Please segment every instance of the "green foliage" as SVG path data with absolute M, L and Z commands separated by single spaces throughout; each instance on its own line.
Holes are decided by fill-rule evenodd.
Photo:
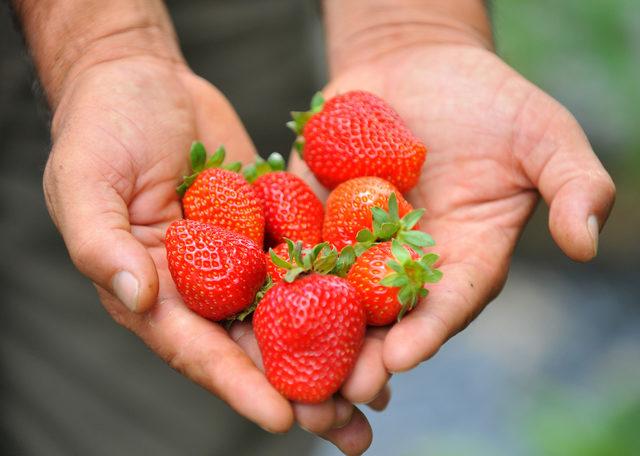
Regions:
M 635 183 L 640 176 L 640 131 L 637 127 L 640 111 L 640 65 L 637 57 L 639 2 L 635 0 L 567 0 L 559 2 L 554 0 L 525 1 L 493 0 L 492 8 L 497 47 L 500 55 L 526 77 L 557 98 L 574 113 L 585 129 L 596 151 L 614 173 L 622 175 L 624 182 Z
M 192 174 L 183 177 L 183 182 L 175 189 L 180 196 L 183 196 L 187 189 L 193 184 L 200 172 L 206 169 L 221 167 L 236 172 L 240 171 L 241 167 L 241 162 L 234 162 L 223 165 L 226 153 L 225 148 L 221 145 L 207 160 L 207 152 L 202 142 L 198 141 L 194 141 L 190 149 L 189 156 Z

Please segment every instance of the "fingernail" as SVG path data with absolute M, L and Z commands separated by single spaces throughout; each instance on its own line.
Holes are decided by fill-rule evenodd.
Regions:
M 113 276 L 112 283 L 112 289 L 117 298 L 130 310 L 135 312 L 138 304 L 139 284 L 136 278 L 132 274 L 127 271 L 120 271 Z
M 596 256 L 598 251 L 599 229 L 599 224 L 597 219 L 595 215 L 590 215 L 587 220 L 587 228 L 592 240 L 593 246 L 593 256 Z

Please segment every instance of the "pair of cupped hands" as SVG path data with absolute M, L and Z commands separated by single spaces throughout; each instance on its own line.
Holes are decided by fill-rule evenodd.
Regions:
M 392 373 L 410 370 L 435 354 L 447 340 L 471 322 L 503 286 L 515 245 L 541 194 L 549 207 L 549 228 L 556 243 L 572 259 L 585 262 L 597 254 L 598 234 L 613 204 L 615 188 L 575 119 L 564 107 L 516 73 L 489 50 L 469 45 L 441 44 L 408 47 L 371 58 L 332 76 L 324 97 L 354 89 L 371 91 L 390 103 L 427 147 L 428 155 L 418 186 L 407 196 L 414 206 L 427 208 L 422 227 L 435 238 L 444 280 L 430 287 L 430 295 L 397 324 L 389 328 L 369 328 L 357 365 L 339 393 L 324 403 L 313 405 L 290 403 L 270 385 L 263 373 L 260 355 L 250 323 L 235 323 L 230 330 L 200 317 L 185 307 L 168 272 L 163 241 L 167 224 L 183 216 L 176 186 L 188 170 L 187 152 L 192 141 L 200 138 L 210 151 L 224 143 L 231 161 L 253 162 L 257 152 L 232 107 L 220 92 L 180 62 L 145 56 L 106 60 L 82 70 L 62 93 L 52 121 L 53 150 L 45 171 L 44 188 L 49 210 L 66 243 L 74 264 L 97 285 L 100 299 L 115 321 L 132 331 L 171 366 L 224 401 L 238 413 L 272 433 L 286 432 L 296 420 L 300 426 L 330 441 L 346 454 L 361 454 L 371 442 L 372 431 L 363 413 L 354 404 L 366 404 L 374 410 L 383 410 L 391 398 L 387 383 Z M 294 158 L 289 169 L 305 178 L 322 195 L 326 195 L 301 160 Z M 284 128 L 288 113 L 281 114 Z

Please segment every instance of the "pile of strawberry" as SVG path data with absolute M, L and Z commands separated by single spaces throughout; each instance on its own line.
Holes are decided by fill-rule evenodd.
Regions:
M 305 181 L 285 171 L 285 161 L 278 153 L 242 169 L 239 163 L 224 165 L 225 151 L 221 146 L 209 159 L 201 142 L 194 143 L 190 153 L 192 172 L 179 187 L 185 219 L 172 222 L 165 235 L 169 271 L 188 308 L 213 321 L 243 319 L 253 312 L 253 325 L 269 381 L 288 399 L 309 403 L 321 402 L 336 392 L 352 370 L 362 345 L 367 325 L 388 325 L 399 319 L 427 294 L 424 284 L 437 282 L 443 274 L 433 267 L 439 256 L 424 251 L 434 243 L 429 235 L 416 229 L 425 209 L 414 209 L 401 195 L 415 186 L 426 156 L 426 148 L 406 127 L 396 112 L 381 99 L 367 92 L 352 91 L 326 101 L 316 94 L 309 112 L 295 112 L 289 125 L 297 134 L 296 147 L 318 180 L 332 190 L 325 207 Z

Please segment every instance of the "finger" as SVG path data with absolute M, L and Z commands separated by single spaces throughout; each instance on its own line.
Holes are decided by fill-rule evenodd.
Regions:
M 341 451 L 346 455 L 359 455 L 364 453 L 370 447 L 372 440 L 372 431 L 369 423 L 366 417 L 358 408 L 354 408 L 354 411 L 351 420 L 343 427 L 331 430 L 320 436 L 331 442 Z
M 333 428 L 341 428 L 348 424 L 352 416 L 355 409 L 354 405 L 350 402 L 343 398 L 341 395 L 337 394 L 334 398 L 336 413 L 335 421 Z
M 279 433 L 285 432 L 293 425 L 293 412 L 289 403 L 272 387 L 263 374 L 220 325 L 209 321 L 188 310 L 176 295 L 163 295 L 161 288 L 160 302 L 145 315 L 141 315 L 118 313 L 118 306 L 109 305 L 109 298 L 105 298 L 109 310 L 115 313 L 114 318 L 137 334 L 154 351 L 171 366 L 224 401 L 238 413 L 270 432 Z
M 387 384 L 380 393 L 377 397 L 367 404 L 372 410 L 378 411 L 382 411 L 386 408 L 390 401 L 391 397 L 391 390 L 388 384 Z
M 305 162 L 301 159 L 299 154 L 295 150 L 291 152 L 289 163 L 289 171 L 301 177 L 312 189 L 321 201 L 326 201 L 329 191 L 319 183 Z
M 314 404 L 293 403 L 293 407 L 295 418 L 301 428 L 309 432 L 317 434 L 326 432 L 334 427 L 336 422 L 336 410 L 334 398 L 330 398 L 322 403 Z
M 438 253 L 442 256 L 438 267 L 443 273 L 443 279 L 437 284 L 429 285 L 429 295 L 390 329 L 385 339 L 383 350 L 383 363 L 390 372 L 406 371 L 434 355 L 447 340 L 465 327 L 479 314 L 486 304 L 498 294 L 505 281 L 510 259 L 518 231 L 516 227 L 500 229 L 489 221 L 453 223 L 450 219 L 432 223 L 427 228 L 439 241 Z M 522 211 L 526 211 L 530 208 L 524 203 Z
M 609 214 L 615 199 L 615 185 L 593 151 L 586 136 L 573 116 L 565 109 L 545 96 L 534 97 L 520 117 L 522 132 L 515 144 L 515 153 L 529 179 L 538 189 L 550 208 L 549 217 L 549 227 L 556 244 L 571 258 L 578 261 L 588 261 L 597 254 L 599 233 Z M 549 112 L 549 108 L 540 111 L 540 105 L 551 103 L 557 113 L 550 117 L 542 117 L 539 112 Z
M 295 418 L 301 428 L 310 432 L 317 433 L 325 432 L 335 426 L 336 420 L 336 410 L 333 397 L 319 404 L 312 404 L 292 403 Z M 250 323 L 235 323 L 230 330 L 230 335 L 260 370 L 264 370 L 260 351 Z
M 64 240 L 73 262 L 80 271 L 98 285 L 108 290 L 131 311 L 144 312 L 155 303 L 158 290 L 158 279 L 155 265 L 145 247 L 132 235 L 127 205 L 122 196 L 133 188 L 133 177 L 129 170 L 103 161 L 92 161 L 84 151 L 91 145 L 80 138 L 63 137 L 56 143 L 45 172 L 44 189 L 48 208 Z
M 373 400 L 381 391 L 389 379 L 389 374 L 384 364 L 382 356 L 385 335 L 389 331 L 385 328 L 369 328 L 362 348 L 353 370 L 341 388 L 341 393 L 345 399 L 353 403 L 367 403 Z

